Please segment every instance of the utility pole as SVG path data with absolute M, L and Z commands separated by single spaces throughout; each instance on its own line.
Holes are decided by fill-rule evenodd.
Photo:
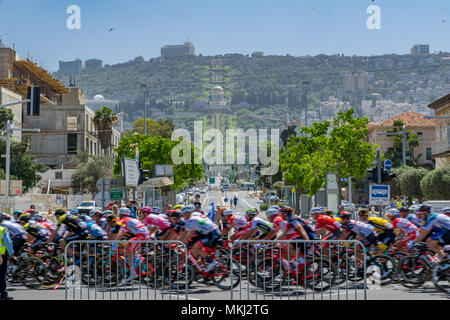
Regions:
M 308 126 L 307 115 L 307 92 L 309 88 L 309 85 L 310 83 L 306 81 L 305 80 L 302 84 L 304 91 L 304 95 L 303 102 L 304 100 L 305 117 L 305 124 L 306 128 Z
M 147 85 L 145 84 L 141 84 L 141 88 L 144 88 L 144 134 L 147 134 L 147 125 L 146 121 L 147 117 L 147 103 L 146 99 L 147 93 Z
M 379 148 L 377 148 L 377 184 L 380 185 L 381 183 L 381 152 Z M 382 206 L 379 206 L 379 217 L 382 217 Z

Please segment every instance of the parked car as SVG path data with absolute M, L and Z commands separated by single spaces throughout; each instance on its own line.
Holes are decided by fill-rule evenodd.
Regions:
M 88 214 L 92 211 L 90 210 L 98 210 L 98 208 L 95 203 L 95 201 L 84 201 L 86 202 L 82 202 L 76 209 L 82 214 Z
M 341 200 L 341 205 L 345 211 L 351 212 L 355 212 L 356 211 L 356 207 L 355 204 L 352 203 L 348 201 L 344 200 L 342 202 Z

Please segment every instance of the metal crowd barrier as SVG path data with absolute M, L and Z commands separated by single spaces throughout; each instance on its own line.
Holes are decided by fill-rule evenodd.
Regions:
M 188 271 L 187 248 L 181 241 L 107 241 L 72 241 L 66 246 L 64 256 L 65 263 L 64 276 L 61 283 L 65 285 L 65 300 L 171 300 L 188 299 L 189 295 L 188 286 Z M 136 273 L 138 278 L 130 281 L 126 281 L 133 269 Z
M 240 263 L 241 267 L 238 272 L 231 272 L 231 280 L 233 284 L 233 277 L 240 277 L 239 285 L 230 292 L 230 300 L 263 300 L 267 299 L 278 300 L 326 300 L 350 300 L 367 299 L 366 256 L 366 249 L 361 242 L 353 240 L 313 240 L 309 241 L 301 240 L 246 240 L 235 242 L 230 252 L 230 258 Z M 356 269 L 356 250 L 362 250 L 363 266 Z M 287 250 L 290 244 L 292 249 Z

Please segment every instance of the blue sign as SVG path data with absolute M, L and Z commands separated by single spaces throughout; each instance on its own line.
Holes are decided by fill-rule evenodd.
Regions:
M 256 173 L 254 176 L 254 179 L 258 179 L 259 177 L 258 173 L 257 175 Z
M 223 184 L 223 189 L 226 190 L 228 190 L 229 187 L 226 183 L 224 186 Z
M 384 164 L 384 168 L 389 171 L 390 170 L 392 169 L 392 161 L 390 160 L 385 160 Z
M 215 206 L 214 203 L 210 203 L 212 204 L 209 204 L 208 209 L 208 218 L 212 221 L 214 221 L 215 210 Z
M 370 188 L 370 205 L 379 205 L 383 206 L 391 204 L 390 203 L 390 186 L 388 185 L 371 185 Z

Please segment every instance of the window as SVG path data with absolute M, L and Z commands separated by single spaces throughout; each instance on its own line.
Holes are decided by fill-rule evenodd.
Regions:
M 432 159 L 432 148 L 426 148 L 426 160 L 431 161 Z
M 63 178 L 63 173 L 61 172 L 55 172 L 55 179 L 58 180 L 62 180 Z
M 421 132 L 417 132 L 417 135 L 422 136 L 424 134 Z
M 77 143 L 77 134 L 75 133 L 69 133 L 67 139 L 67 149 L 68 147 L 67 153 L 70 154 L 77 154 L 77 148 L 78 150 Z
M 77 131 L 77 117 L 72 116 L 68 116 L 67 119 L 67 130 L 70 131 Z

